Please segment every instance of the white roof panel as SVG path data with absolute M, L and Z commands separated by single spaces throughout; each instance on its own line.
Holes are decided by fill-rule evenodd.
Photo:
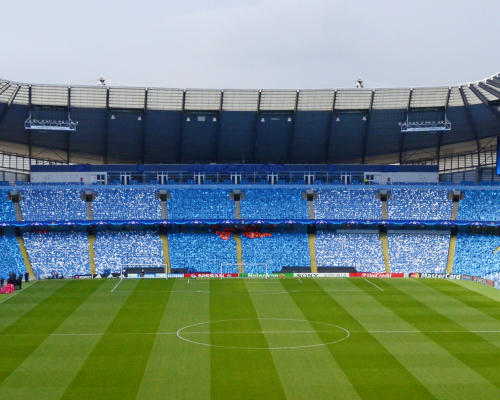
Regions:
M 335 89 L 330 89 L 328 90 L 304 90 L 299 92 L 298 107 L 297 107 L 299 111 L 331 111 L 333 107 L 333 103 L 335 94 Z
M 32 105 L 59 106 L 68 106 L 68 87 L 62 86 L 38 85 L 32 85 L 31 92 L 31 99 Z
M 145 103 L 145 88 L 110 88 L 109 97 L 109 108 L 128 109 L 144 109 Z
M 257 111 L 258 106 L 259 90 L 225 90 L 224 92 L 222 109 L 225 111 Z
M 262 90 L 261 93 L 260 110 L 269 111 L 291 111 L 295 110 L 297 91 L 295 90 Z
M 483 104 L 481 100 L 471 91 L 469 87 L 464 86 L 462 87 L 468 103 L 470 105 L 474 105 Z
M 447 99 L 449 87 L 436 87 L 434 88 L 417 88 L 413 89 L 412 97 L 410 107 L 413 108 L 440 107 L 444 107 Z
M 186 110 L 207 111 L 216 111 L 220 110 L 221 100 L 221 90 L 204 90 L 190 89 L 186 91 L 185 108 Z
M 29 105 L 29 89 L 28 85 L 21 85 L 13 102 L 13 104 L 16 104 Z
M 147 108 L 153 110 L 165 110 L 182 111 L 183 91 L 182 89 L 166 89 L 152 88 L 148 89 L 148 93 Z
M 79 86 L 71 88 L 71 107 L 92 108 L 106 108 L 106 104 L 107 88 L 104 86 Z
M 410 89 L 376 89 L 375 91 L 373 103 L 373 109 L 407 109 L 410 93 Z
M 450 97 L 448 105 L 450 107 L 455 107 L 464 106 L 463 100 L 462 98 L 458 87 L 453 87 L 451 90 Z
M 335 100 L 335 110 L 368 110 L 370 107 L 371 98 L 372 94 L 372 90 L 366 89 L 343 89 L 338 91 Z

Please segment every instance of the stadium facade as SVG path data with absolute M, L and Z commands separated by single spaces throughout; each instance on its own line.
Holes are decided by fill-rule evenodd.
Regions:
M 27 84 L 0 80 L 0 143 L 3 170 L 21 173 L 29 171 L 29 165 L 39 163 L 143 164 L 162 163 L 170 164 L 201 163 L 424 164 L 439 165 L 441 173 L 471 170 L 481 166 L 491 166 L 496 164 L 496 138 L 500 130 L 500 74 L 479 82 L 449 87 L 375 89 L 264 90 L 242 90 L 236 89 L 214 90 L 146 88 L 94 86 L 63 86 Z M 55 129 L 53 125 L 63 124 L 72 120 L 74 130 Z M 424 126 L 424 130 L 404 128 Z M 439 129 L 448 122 L 448 129 Z

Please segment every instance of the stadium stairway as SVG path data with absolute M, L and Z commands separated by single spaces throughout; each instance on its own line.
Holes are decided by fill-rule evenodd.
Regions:
M 30 279 L 37 279 L 36 275 L 33 270 L 31 264 L 24 242 L 24 240 L 22 236 L 16 236 L 19 244 L 20 245 L 20 249 L 26 268 L 27 272 L 29 273 Z
M 237 256 L 237 260 L 239 273 L 244 273 L 244 266 L 242 254 L 242 241 L 239 233 L 234 233 L 233 236 L 236 243 Z
M 167 265 L 167 273 L 171 273 L 170 256 L 169 252 L 169 248 L 168 237 L 166 233 L 160 233 L 160 238 L 162 243 L 163 257 L 163 263 Z
M 315 244 L 316 240 L 316 233 L 308 233 L 308 240 L 310 256 L 311 273 L 317 273 L 318 271 L 317 261 Z
M 314 200 L 308 200 L 308 206 L 307 204 L 308 209 L 308 213 L 309 219 L 315 219 L 314 202 Z
M 14 202 L 14 206 L 16 218 L 17 221 L 23 221 L 23 217 L 22 212 L 20 206 L 18 202 Z
M 90 271 L 91 275 L 96 273 L 95 254 L 95 249 L 94 245 L 96 238 L 95 234 L 88 234 L 88 243 L 89 243 L 88 247 L 89 251 Z
M 236 200 L 234 201 L 235 205 L 235 218 L 237 219 L 241 219 L 241 205 L 240 200 Z
M 382 216 L 382 220 L 388 220 L 388 210 L 387 201 L 385 201 L 381 200 Z
M 450 236 L 450 242 L 448 255 L 446 272 L 448 273 L 446 274 L 451 274 L 453 270 L 453 266 L 454 262 L 456 245 L 457 235 L 456 233 Z
M 93 202 L 88 201 L 86 204 L 87 221 L 88 220 L 94 220 L 93 210 L 92 203 Z
M 166 200 L 162 200 L 161 203 L 161 218 L 162 220 L 166 220 L 168 217 L 167 206 L 167 202 Z
M 384 259 L 384 261 L 386 273 L 391 273 L 390 263 L 389 248 L 388 243 L 387 234 L 388 233 L 379 231 L 379 237 L 382 243 L 382 247 Z
M 451 216 L 451 220 L 457 220 L 458 213 L 459 203 L 458 201 L 454 201 L 453 203 Z

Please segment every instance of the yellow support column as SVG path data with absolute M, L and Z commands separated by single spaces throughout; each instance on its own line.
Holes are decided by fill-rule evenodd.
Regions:
M 244 267 L 242 255 L 242 240 L 240 236 L 240 234 L 234 233 L 233 236 L 236 243 L 237 259 L 238 266 L 239 272 L 240 274 L 244 273 Z
M 450 237 L 450 241 L 448 257 L 447 264 L 447 274 L 451 274 L 453 270 L 454 259 L 456 246 L 456 242 L 457 236 L 456 234 L 452 234 Z
M 89 234 L 88 237 L 88 247 L 90 266 L 90 274 L 96 274 L 95 253 L 94 242 L 95 244 L 96 236 L 93 234 Z
M 165 264 L 167 265 L 167 269 L 166 273 L 171 273 L 171 269 L 169 252 L 168 235 L 165 233 L 160 233 L 160 238 L 162 242 L 163 256 L 164 265 Z
M 389 249 L 387 235 L 386 233 L 380 232 L 379 237 L 382 243 L 383 257 L 384 255 L 384 261 L 386 273 L 391 273 L 390 262 Z
M 37 278 L 32 268 L 28 254 L 25 246 L 23 237 L 21 236 L 16 236 L 19 244 L 21 253 L 26 267 L 27 272 L 29 273 L 30 279 L 37 279 Z
M 309 233 L 308 235 L 309 249 L 310 254 L 311 272 L 313 273 L 317 273 L 318 271 L 317 261 L 316 254 L 315 246 L 316 234 L 314 233 Z

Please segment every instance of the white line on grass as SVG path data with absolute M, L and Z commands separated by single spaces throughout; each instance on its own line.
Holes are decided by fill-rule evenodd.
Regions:
M 189 278 L 187 282 L 189 285 Z
M 363 279 L 366 281 L 379 289 L 379 290 L 384 291 L 384 290 L 370 281 L 366 279 Z
M 30 284 L 24 288 L 20 291 L 16 292 L 7 298 L 0 302 L 0 304 L 1 304 L 18 294 L 23 291 L 37 282 L 38 281 L 34 281 L 34 282 Z
M 299 279 L 297 280 L 301 283 L 303 282 Z
M 452 281 L 456 284 L 469 290 L 473 291 L 477 293 L 485 296 L 489 298 L 498 302 L 500 302 L 500 300 L 499 300 L 488 295 L 480 292 L 476 290 L 466 286 L 459 283 L 455 280 L 452 279 Z
M 123 280 L 124 279 L 120 279 L 120 280 L 115 286 L 112 290 L 111 292 L 115 292 L 114 291 Z

